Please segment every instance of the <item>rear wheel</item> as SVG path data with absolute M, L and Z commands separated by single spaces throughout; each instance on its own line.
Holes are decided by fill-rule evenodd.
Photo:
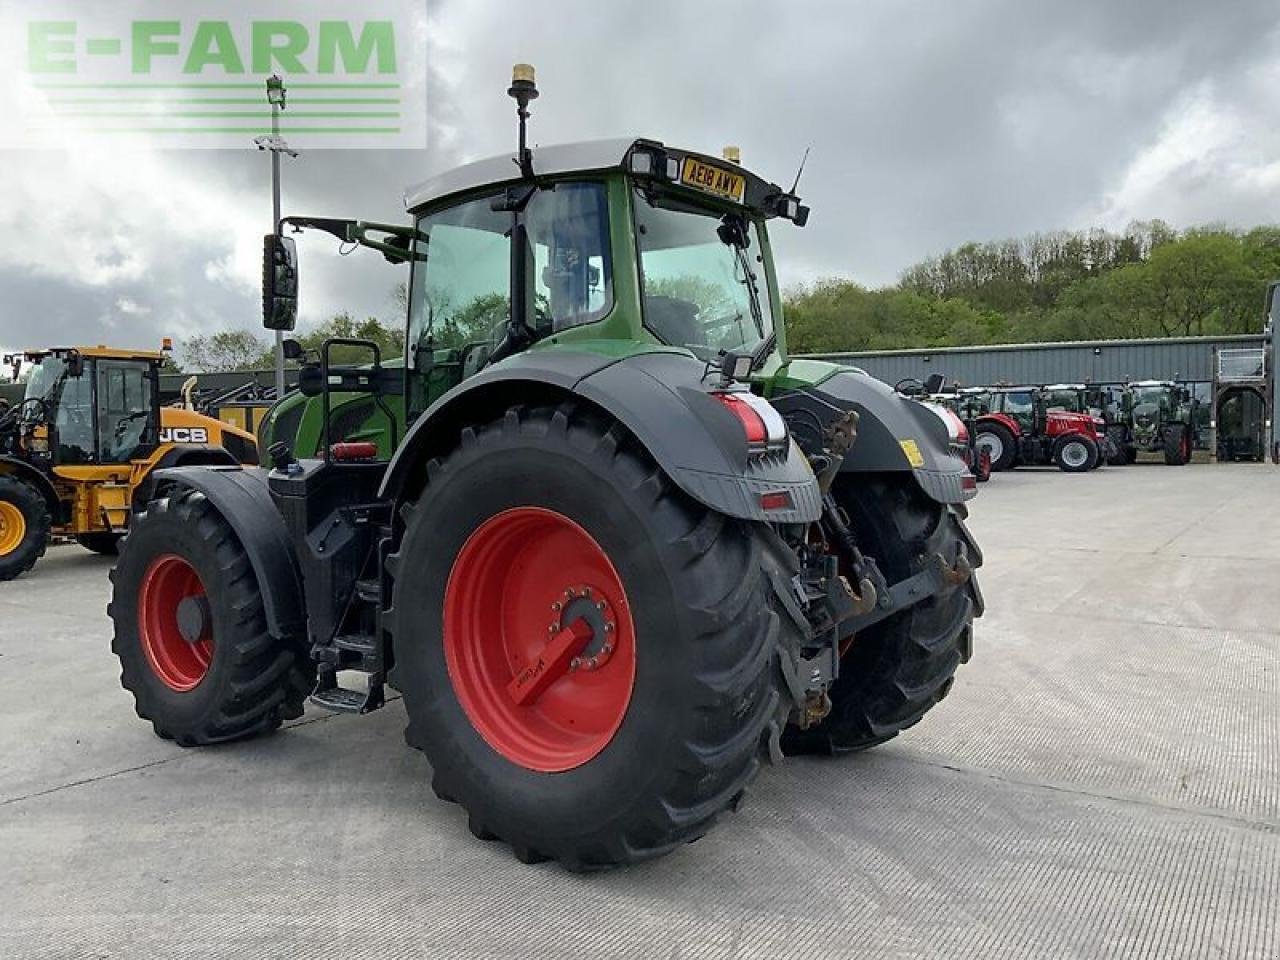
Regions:
M 785 624 L 774 611 L 767 541 L 755 527 L 708 510 L 683 496 L 624 429 L 578 406 L 520 411 L 463 435 L 462 446 L 430 466 L 422 498 L 406 511 L 407 525 L 393 569 L 394 686 L 402 691 L 409 718 L 406 740 L 428 755 L 438 796 L 462 804 L 477 837 L 505 840 L 523 861 L 557 858 L 572 869 L 604 868 L 660 855 L 707 832 L 718 814 L 734 803 L 779 735 L 787 713 L 777 663 Z
M 121 661 L 121 684 L 134 695 L 137 715 L 152 722 L 155 733 L 185 746 L 214 743 L 272 731 L 284 720 L 300 716 L 315 673 L 306 649 L 299 643 L 280 640 L 268 632 L 259 585 L 245 551 L 226 520 L 202 494 L 188 490 L 154 502 L 133 518 L 111 578 L 114 592 L 108 611 L 114 622 L 113 650 Z
M 839 676 L 831 691 L 832 711 L 820 726 L 806 730 L 788 729 L 785 745 L 791 753 L 825 753 L 861 750 L 883 742 L 916 723 L 949 693 L 956 669 L 971 658 L 973 618 L 981 613 L 981 599 L 972 576 L 961 584 L 954 584 L 856 635 L 841 658 Z M 938 553 L 951 565 L 963 556 L 976 568 L 982 559 L 968 550 L 957 510 L 927 498 L 911 479 L 839 478 L 833 491 L 864 553 L 874 557 L 891 585 L 917 573 Z
M 1016 439 L 1008 428 L 998 423 L 985 423 L 978 426 L 975 442 L 980 451 L 985 449 L 989 455 L 992 471 L 1002 471 L 1012 468 L 1015 463 L 1017 451 Z
M 76 539 L 79 544 L 92 552 L 105 556 L 117 556 L 119 542 L 121 535 L 107 531 L 76 535 Z
M 1055 465 L 1062 471 L 1079 473 L 1090 471 L 1098 465 L 1100 456 L 1097 444 L 1093 439 L 1082 435 L 1071 435 L 1060 438 L 1055 444 L 1052 457 Z
M 47 502 L 39 490 L 14 476 L 0 475 L 0 581 L 10 580 L 31 569 L 45 552 L 49 539 L 52 522 Z
M 1166 427 L 1163 436 L 1163 454 L 1166 465 L 1184 465 L 1190 460 L 1191 450 L 1191 437 L 1190 433 L 1183 424 L 1171 424 Z

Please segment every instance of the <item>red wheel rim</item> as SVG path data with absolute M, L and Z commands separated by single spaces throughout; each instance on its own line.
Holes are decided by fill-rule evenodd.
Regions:
M 590 761 L 606 747 L 625 718 L 635 679 L 635 637 L 632 617 L 621 579 L 600 545 L 581 526 L 560 513 L 535 506 L 509 509 L 486 520 L 466 541 L 452 566 L 445 592 L 444 648 L 450 681 L 465 713 L 487 743 L 507 759 L 527 769 L 543 772 L 566 771 Z
M 153 560 L 143 577 L 139 591 L 138 617 L 140 635 L 145 656 L 155 674 L 165 685 L 178 692 L 186 692 L 197 686 L 207 674 L 213 653 L 213 637 L 206 618 L 204 625 L 192 642 L 185 638 L 179 626 L 178 610 L 184 600 L 205 597 L 205 591 L 199 576 L 189 563 L 178 555 L 166 554 Z

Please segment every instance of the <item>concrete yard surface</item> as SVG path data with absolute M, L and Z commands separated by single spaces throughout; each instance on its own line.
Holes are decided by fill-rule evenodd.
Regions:
M 1280 948 L 1280 470 L 1265 465 L 1137 465 L 1074 476 L 1047 469 L 998 474 L 973 504 L 971 526 L 987 556 L 979 577 L 989 608 L 977 627 L 974 659 L 960 671 L 950 697 L 908 733 L 864 755 L 796 759 L 762 773 L 738 812 L 726 815 L 707 838 L 652 864 L 601 875 L 572 875 L 554 864 L 522 866 L 504 846 L 473 839 L 460 809 L 434 799 L 425 758 L 404 746 L 400 703 L 367 717 L 331 716 L 314 708 L 283 732 L 256 741 L 188 751 L 155 737 L 121 687 L 105 612 L 110 562 L 74 547 L 55 547 L 33 572 L 0 588 L 0 957 L 612 958 L 959 957 L 1278 958 Z

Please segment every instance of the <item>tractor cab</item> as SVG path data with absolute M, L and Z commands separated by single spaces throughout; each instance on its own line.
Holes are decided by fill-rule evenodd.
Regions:
M 158 370 L 165 356 L 161 353 L 120 351 L 103 348 L 54 348 L 24 353 L 21 358 L 32 365 L 22 400 L 13 408 L 10 433 L 13 452 L 20 450 L 48 467 L 112 465 L 124 464 L 146 455 L 159 444 L 159 401 Z

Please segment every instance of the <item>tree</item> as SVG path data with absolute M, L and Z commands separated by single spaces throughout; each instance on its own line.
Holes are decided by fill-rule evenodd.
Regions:
M 271 366 L 271 361 L 264 363 L 267 357 L 267 344 L 252 331 L 242 329 L 224 331 L 193 337 L 182 341 L 180 345 L 185 367 L 198 372 L 220 372 L 253 370 Z

